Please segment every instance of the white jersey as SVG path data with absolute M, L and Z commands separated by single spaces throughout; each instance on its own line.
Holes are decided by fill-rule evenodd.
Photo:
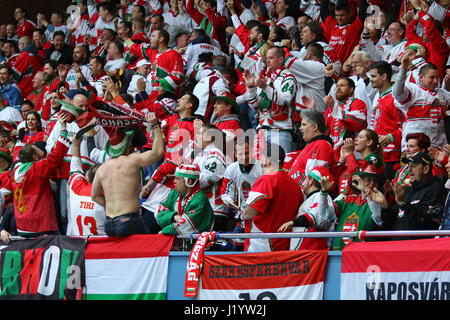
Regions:
M 394 103 L 406 116 L 402 131 L 402 151 L 406 150 L 406 136 L 410 133 L 423 133 L 429 136 L 431 142 L 431 146 L 439 147 L 447 144 L 447 140 L 445 132 L 444 122 L 446 111 L 450 104 L 450 94 L 447 90 L 439 88 L 432 92 L 426 89 L 419 84 L 412 83 L 407 81 L 404 87 L 403 95 L 399 97 L 394 96 Z
M 311 194 L 302 204 L 299 208 L 297 217 L 304 216 L 311 222 L 312 226 L 308 228 L 302 227 L 294 227 L 291 232 L 307 232 L 316 231 L 316 229 L 320 229 L 320 231 L 333 231 L 334 227 L 334 222 L 336 221 L 336 217 L 332 198 L 328 195 L 323 194 L 323 193 L 319 191 Z M 298 250 L 303 242 L 304 238 L 291 238 L 290 247 L 291 250 Z
M 71 164 L 71 172 L 68 187 L 68 216 L 67 235 L 87 236 L 88 235 L 105 235 L 104 225 L 106 217 L 105 208 L 91 200 L 91 194 L 92 184 L 88 183 L 82 171 L 81 159 L 78 157 L 72 157 Z
M 74 69 L 72 67 L 67 74 L 65 82 L 66 81 L 67 82 L 69 86 L 69 90 L 76 89 L 77 89 L 76 82 L 76 73 Z M 80 65 L 80 69 L 85 79 L 87 79 L 91 78 L 90 70 L 89 69 L 88 64 L 84 64 L 86 65 Z
M 197 164 L 200 170 L 200 187 L 205 193 L 209 200 L 215 215 L 225 215 L 225 206 L 220 196 L 222 180 L 224 176 L 226 168 L 226 164 L 225 157 L 221 151 L 212 143 L 199 153 L 194 159 L 193 164 Z
M 193 44 L 188 45 L 184 55 L 182 57 L 186 72 L 186 76 L 189 77 L 193 70 L 194 65 L 198 62 L 198 58 L 200 54 L 205 53 L 211 52 L 214 56 L 221 55 L 226 57 L 226 55 L 217 47 L 207 43 L 199 43 L 191 45 Z
M 262 170 L 261 165 L 259 161 L 256 161 L 246 172 L 246 169 L 236 161 L 230 164 L 226 169 L 224 176 L 222 187 L 222 191 L 221 198 L 225 203 L 230 202 L 240 206 L 244 210 L 246 206 L 245 201 L 247 200 L 250 190 L 254 183 L 262 174 Z

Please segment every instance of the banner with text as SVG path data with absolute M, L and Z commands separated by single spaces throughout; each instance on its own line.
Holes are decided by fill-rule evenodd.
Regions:
M 32 299 L 71 300 L 76 299 L 85 282 L 85 275 L 84 254 L 86 240 L 79 238 L 73 238 L 62 236 L 46 236 L 33 239 L 14 241 L 7 245 L 0 246 L 0 299 Z
M 406 241 L 390 241 L 382 242 L 352 243 L 345 247 L 342 253 L 341 280 L 341 300 L 450 300 L 450 238 L 435 238 Z
M 261 253 L 235 254 L 225 255 L 205 255 L 201 277 L 201 282 L 198 299 L 209 300 L 317 300 L 323 299 L 323 291 L 325 270 L 327 258 L 327 251 L 311 250 L 301 250 L 299 251 L 284 251 Z
M 165 300 L 167 296 L 167 284 L 169 253 L 174 237 L 163 235 L 132 235 L 124 238 L 114 237 L 89 238 L 86 248 L 86 286 L 83 298 L 87 300 Z

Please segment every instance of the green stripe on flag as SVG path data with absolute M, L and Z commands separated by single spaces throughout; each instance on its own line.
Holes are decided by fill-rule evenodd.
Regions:
M 138 293 L 134 294 L 130 293 L 131 294 L 84 294 L 83 296 L 83 300 L 167 300 L 167 294 L 165 293 L 142 293 L 138 294 Z

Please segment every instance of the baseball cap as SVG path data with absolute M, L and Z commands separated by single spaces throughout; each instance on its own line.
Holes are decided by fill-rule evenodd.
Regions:
M 406 164 L 408 163 L 412 163 L 416 164 L 421 163 L 425 165 L 431 165 L 433 162 L 433 160 L 427 153 L 423 152 L 417 152 L 416 154 L 410 157 L 408 157 L 402 158 L 402 162 Z

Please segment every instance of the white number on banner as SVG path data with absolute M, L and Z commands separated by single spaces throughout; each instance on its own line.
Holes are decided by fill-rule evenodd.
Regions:
M 267 291 L 263 292 L 261 292 L 261 293 L 257 295 L 256 300 L 277 300 L 277 299 L 276 295 L 273 292 Z M 240 295 L 239 293 L 239 298 L 245 300 L 252 300 L 250 296 L 250 293 L 241 293 Z

